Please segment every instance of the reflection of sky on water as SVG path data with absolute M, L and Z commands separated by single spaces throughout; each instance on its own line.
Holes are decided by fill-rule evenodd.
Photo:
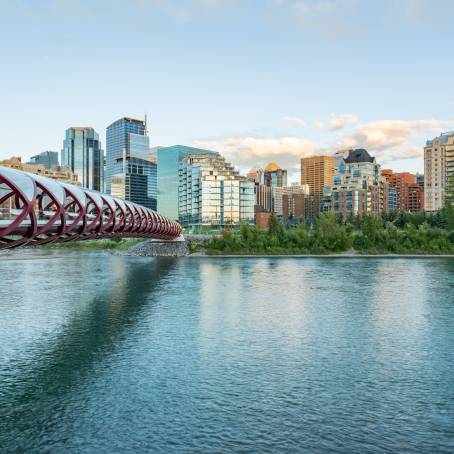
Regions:
M 11 297 L 0 302 L 4 322 L 0 326 L 0 442 L 8 451 L 81 452 L 89 445 L 93 452 L 184 452 L 232 452 L 236 450 L 333 452 L 341 445 L 348 452 L 392 451 L 404 445 L 408 452 L 450 452 L 454 406 L 453 261 L 442 260 L 318 259 L 143 259 L 96 253 L 28 251 L 0 262 Z

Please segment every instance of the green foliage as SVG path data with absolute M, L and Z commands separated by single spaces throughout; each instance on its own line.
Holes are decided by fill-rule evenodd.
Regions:
M 51 243 L 42 247 L 54 248 L 77 249 L 104 250 L 110 250 L 114 249 L 119 250 L 125 250 L 131 247 L 144 241 L 144 238 L 128 239 L 121 239 L 115 237 L 110 239 L 91 240 L 79 241 L 74 241 L 62 243 Z
M 341 225 L 342 220 L 338 218 L 334 212 L 321 213 L 316 223 L 313 248 L 318 252 L 340 252 L 348 250 L 352 247 L 352 236 L 348 233 L 350 229 L 345 225 Z
M 213 254 L 319 254 L 345 252 L 353 249 L 359 253 L 380 254 L 392 253 L 397 254 L 454 254 L 454 207 L 448 206 L 436 213 L 406 213 L 398 211 L 384 213 L 379 216 L 370 216 L 342 218 L 332 212 L 322 213 L 313 226 L 308 226 L 304 224 L 285 226 L 274 215 L 270 216 L 269 227 L 265 232 L 247 224 L 241 225 L 239 231 L 225 230 L 222 235 L 214 237 L 204 245 L 207 252 Z

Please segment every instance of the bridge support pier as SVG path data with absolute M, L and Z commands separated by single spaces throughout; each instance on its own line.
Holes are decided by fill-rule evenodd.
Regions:
M 132 247 L 126 251 L 126 255 L 136 256 L 153 257 L 165 256 L 168 257 L 181 257 L 189 255 L 188 241 L 184 240 L 169 241 L 153 240 L 147 240 Z

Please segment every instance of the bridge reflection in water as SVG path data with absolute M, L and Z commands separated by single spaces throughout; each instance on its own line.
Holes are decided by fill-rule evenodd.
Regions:
M 150 209 L 121 199 L 66 183 L 49 179 L 42 176 L 0 166 L 0 249 L 57 242 L 115 237 L 138 237 L 174 240 L 181 236 L 182 229 L 178 223 L 162 216 Z
M 5 348 L 5 353 L 0 359 L 0 377 L 2 381 L 0 396 L 0 444 L 5 452 L 46 452 L 51 445 L 56 452 L 63 450 L 64 442 L 55 435 L 54 428 L 59 426 L 64 415 L 81 409 L 74 408 L 75 402 L 72 395 L 81 393 L 100 370 L 100 365 L 114 361 L 116 352 L 124 348 L 128 332 L 134 331 L 136 326 L 149 310 L 152 314 L 167 276 L 175 271 L 176 261 L 171 258 L 129 260 L 123 257 L 85 253 L 81 255 L 70 250 L 68 255 L 46 251 L 46 256 L 37 256 L 35 251 L 31 251 L 32 256 L 9 256 L 11 274 L 26 275 L 27 271 L 46 263 L 52 279 L 43 271 L 37 273 L 39 282 L 34 292 L 41 296 L 51 280 L 57 278 L 57 287 L 65 282 L 77 293 L 60 299 L 57 291 L 49 292 L 47 311 L 48 324 L 40 323 L 29 330 L 25 337 L 17 331 L 15 342 Z M 30 298 L 19 294 L 12 303 L 8 302 L 12 314 L 19 307 L 31 317 L 43 320 L 39 305 L 32 304 Z M 69 262 L 69 270 L 79 269 L 80 273 L 58 273 L 62 261 Z M 28 343 L 31 331 L 41 340 L 32 345 Z M 9 317 L 6 332 L 19 322 Z M 102 266 L 96 268 L 102 257 Z

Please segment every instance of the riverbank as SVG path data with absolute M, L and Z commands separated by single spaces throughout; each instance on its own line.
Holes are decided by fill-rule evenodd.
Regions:
M 338 258 L 340 259 L 351 258 L 355 259 L 376 258 L 401 259 L 404 258 L 424 258 L 428 259 L 447 258 L 454 258 L 454 254 L 368 254 L 340 253 L 318 254 L 209 254 L 201 252 L 196 252 L 189 255 L 187 257 L 196 258 L 305 258 L 309 259 L 314 258 L 327 258 L 334 259 Z
M 51 243 L 39 246 L 36 248 L 55 249 L 62 249 L 85 250 L 112 250 L 125 251 L 144 242 L 146 240 L 142 238 L 127 238 L 125 239 L 105 239 L 74 241 L 59 243 Z

